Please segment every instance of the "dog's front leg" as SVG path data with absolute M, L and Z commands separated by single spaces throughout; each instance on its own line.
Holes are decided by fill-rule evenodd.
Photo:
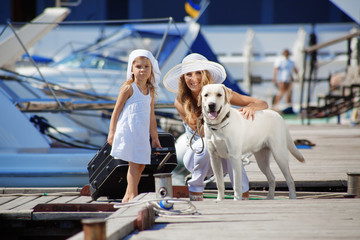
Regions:
M 235 155 L 230 155 L 229 158 L 229 162 L 230 160 L 233 171 L 233 180 L 234 196 L 234 200 L 242 200 L 242 163 L 241 158 Z
M 211 151 L 209 151 L 210 156 L 210 160 L 211 166 L 213 170 L 218 190 L 217 201 L 220 201 L 224 199 L 225 198 L 224 195 L 225 189 L 223 171 L 223 167 L 221 158 L 215 153 L 211 153 Z

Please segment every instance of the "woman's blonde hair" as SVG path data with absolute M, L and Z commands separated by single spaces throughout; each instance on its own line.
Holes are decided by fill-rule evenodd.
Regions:
M 149 79 L 148 78 L 146 83 L 150 90 L 150 92 L 152 99 L 154 99 L 156 94 L 154 83 L 156 82 L 155 77 L 153 70 L 153 67 L 151 63 L 150 59 L 146 58 L 148 57 L 138 56 L 140 57 L 135 58 L 132 64 L 136 61 L 136 59 L 140 58 L 144 58 L 148 59 L 151 65 L 151 75 Z M 123 86 L 127 85 L 131 85 L 135 80 L 134 76 L 135 75 L 131 74 L 131 78 L 124 82 Z
M 198 106 L 198 99 L 194 99 L 193 94 L 192 96 L 191 91 L 188 87 L 185 81 L 185 76 L 181 75 L 179 81 L 178 98 L 177 96 L 178 101 L 184 105 L 185 112 L 186 116 L 186 122 L 190 123 L 194 123 L 199 116 L 200 118 L 201 112 L 201 106 Z M 206 70 L 202 70 L 201 73 L 201 87 L 205 86 L 205 85 L 214 83 L 213 79 L 210 73 Z

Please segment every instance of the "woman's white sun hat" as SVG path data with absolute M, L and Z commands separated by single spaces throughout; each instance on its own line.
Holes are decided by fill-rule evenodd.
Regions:
M 155 79 L 155 83 L 153 83 L 155 87 L 159 84 L 161 80 L 160 79 L 161 73 L 158 64 L 158 62 L 150 51 L 142 49 L 138 49 L 133 51 L 132 51 L 129 56 L 128 63 L 127 74 L 126 78 L 128 81 L 131 77 L 132 73 L 132 65 L 134 61 L 137 57 L 144 57 L 148 58 L 151 62 Z
M 203 70 L 207 70 L 211 75 L 215 83 L 222 83 L 226 78 L 226 72 L 223 66 L 215 62 L 210 61 L 205 57 L 200 54 L 196 53 L 192 53 L 187 56 L 183 59 L 182 63 L 177 65 L 167 72 L 163 80 L 163 84 L 168 90 L 176 93 L 178 92 L 179 80 L 182 75 L 189 72 L 199 71 Z

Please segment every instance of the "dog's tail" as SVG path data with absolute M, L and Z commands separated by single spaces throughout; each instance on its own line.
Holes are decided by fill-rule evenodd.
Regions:
M 303 156 L 300 152 L 296 147 L 295 143 L 293 141 L 291 136 L 290 135 L 289 131 L 287 131 L 287 145 L 288 149 L 291 153 L 297 160 L 301 162 L 305 162 L 305 160 Z

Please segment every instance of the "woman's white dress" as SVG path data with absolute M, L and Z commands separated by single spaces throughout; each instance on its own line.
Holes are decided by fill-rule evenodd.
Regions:
M 140 91 L 135 83 L 132 83 L 133 93 L 131 97 L 126 102 L 117 122 L 112 149 L 110 154 L 116 158 L 126 161 L 130 161 L 139 164 L 150 164 L 151 158 L 150 133 L 150 123 L 151 101 L 151 94 L 145 95 Z

